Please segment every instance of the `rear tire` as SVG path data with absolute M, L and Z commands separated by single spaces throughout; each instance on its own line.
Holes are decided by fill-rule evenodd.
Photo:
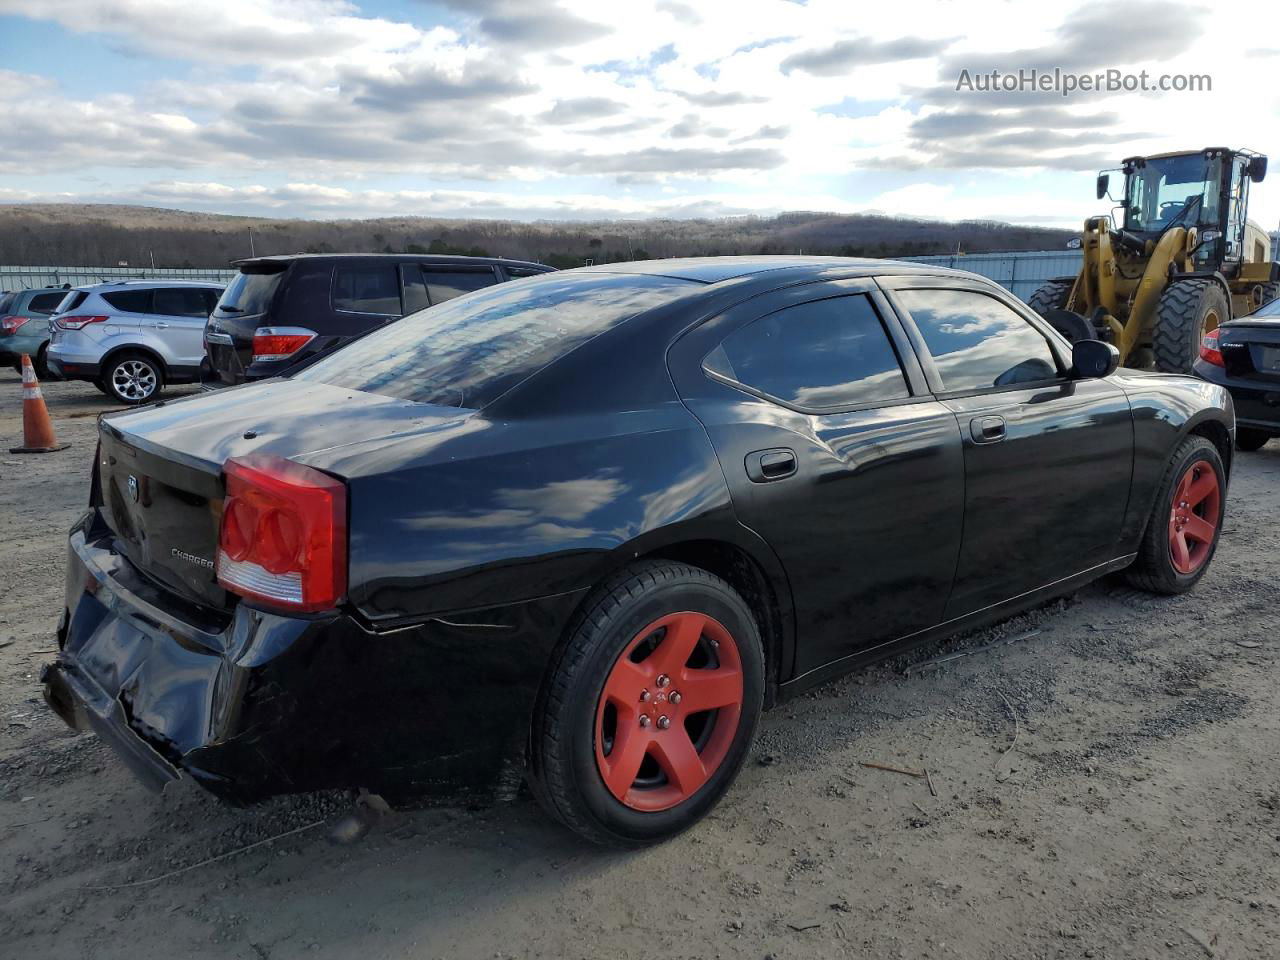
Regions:
M 1183 593 L 1193 588 L 1207 570 L 1216 550 L 1225 514 L 1226 475 L 1218 448 L 1205 437 L 1189 436 L 1178 445 L 1166 469 L 1135 561 L 1124 573 L 1132 586 L 1154 593 L 1170 595 Z
M 665 840 L 692 826 L 716 804 L 734 780 L 749 749 L 764 700 L 764 662 L 759 633 L 750 609 L 729 585 L 705 570 L 672 561 L 647 561 L 622 570 L 600 586 L 586 602 L 554 659 L 531 730 L 530 781 L 533 793 L 548 813 L 585 839 L 604 845 L 633 847 Z
M 129 406 L 150 403 L 159 397 L 164 387 L 164 372 L 160 363 L 148 355 L 140 352 L 125 352 L 114 356 L 104 370 L 101 378 L 107 395 L 118 402 Z
M 1042 284 L 1032 295 L 1027 302 L 1032 309 L 1043 316 L 1050 310 L 1063 309 L 1067 299 L 1075 283 L 1075 278 L 1057 278 Z
M 47 344 L 40 347 L 33 361 L 34 368 L 38 379 L 43 382 L 57 379 L 47 365 Z
M 1236 444 L 1237 449 L 1246 452 L 1255 452 L 1262 448 L 1271 438 L 1271 434 L 1258 430 L 1240 427 L 1237 431 Z
M 1152 343 L 1156 369 L 1165 372 L 1185 373 L 1191 371 L 1193 363 L 1198 357 L 1201 342 L 1205 334 L 1231 318 L 1230 307 L 1225 293 L 1216 281 L 1205 279 L 1178 281 L 1167 286 L 1157 304 Z

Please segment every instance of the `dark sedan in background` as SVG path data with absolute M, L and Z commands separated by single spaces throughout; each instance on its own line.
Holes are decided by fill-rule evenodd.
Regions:
M 240 271 L 227 287 L 205 326 L 204 341 L 206 356 L 201 379 L 209 387 L 219 387 L 272 377 L 305 363 L 399 317 L 505 281 L 548 272 L 554 268 L 535 263 L 497 258 L 441 255 L 387 254 L 309 254 L 253 258 L 233 263 Z
M 68 584 L 55 661 L 44 670 L 47 700 L 71 724 L 96 730 L 152 785 L 186 774 L 233 802 L 318 787 L 364 787 L 385 793 L 512 794 L 525 779 L 549 813 L 594 842 L 633 845 L 667 838 L 702 817 L 730 786 L 749 748 L 761 709 L 904 647 L 1001 618 L 1115 570 L 1159 594 L 1190 590 L 1209 566 L 1222 524 L 1234 429 L 1228 392 L 1194 377 L 1118 371 L 1114 347 L 1091 340 L 1070 346 L 1028 308 L 988 280 L 914 264 L 819 258 L 730 258 L 647 262 L 569 271 L 484 289 L 394 323 L 287 378 L 103 417 L 90 508 L 70 533 Z
M 1270 439 L 1280 437 L 1280 300 L 1273 300 L 1249 316 L 1227 322 L 1205 335 L 1194 370 L 1201 378 L 1228 389 L 1235 402 L 1237 418 L 1237 447 L 1250 453 L 1261 449 Z

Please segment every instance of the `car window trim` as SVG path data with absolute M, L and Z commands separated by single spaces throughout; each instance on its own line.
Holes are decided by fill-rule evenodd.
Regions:
M 917 402 L 928 399 L 927 391 L 923 394 L 917 391 L 918 384 L 913 381 L 905 361 L 910 345 L 899 340 L 893 324 L 888 319 L 887 303 L 879 302 L 876 296 L 877 291 L 870 287 L 863 289 L 837 288 L 810 298 L 780 305 L 740 324 L 725 333 L 697 362 L 704 375 L 715 381 L 795 412 L 810 416 L 832 416 Z M 897 362 L 908 392 L 906 397 L 875 400 L 852 404 L 844 404 L 827 407 L 808 407 L 795 404 L 709 369 L 705 365 L 708 357 L 722 346 L 729 337 L 756 322 L 781 311 L 813 303 L 866 295 L 875 313 Z
M 1070 382 L 1070 363 L 1058 341 L 1060 335 L 1028 308 L 1022 309 L 1003 288 L 993 289 L 984 284 L 953 277 L 901 275 L 877 278 L 885 297 L 898 317 L 929 383 L 933 396 L 940 400 L 957 399 L 1063 385 Z M 946 389 L 933 357 L 914 319 L 905 305 L 895 294 L 898 290 L 950 290 L 986 296 L 1009 308 L 1043 336 L 1059 372 L 1057 377 L 1005 385 L 957 390 Z

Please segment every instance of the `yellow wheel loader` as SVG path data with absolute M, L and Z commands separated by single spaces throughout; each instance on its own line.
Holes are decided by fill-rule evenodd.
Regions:
M 1122 172 L 1124 180 L 1118 227 L 1110 214 L 1086 219 L 1080 243 L 1084 259 L 1078 276 L 1049 280 L 1030 297 L 1029 304 L 1070 340 L 1099 339 L 1116 345 L 1125 366 L 1175 372 L 1190 371 L 1203 336 L 1224 321 L 1249 314 L 1280 295 L 1280 263 L 1272 261 L 1268 233 L 1247 218 L 1249 184 L 1265 178 L 1267 157 L 1247 150 L 1211 148 L 1200 151 L 1127 158 L 1118 171 L 1104 171 L 1097 177 L 1097 198 L 1110 197 L 1111 173 Z

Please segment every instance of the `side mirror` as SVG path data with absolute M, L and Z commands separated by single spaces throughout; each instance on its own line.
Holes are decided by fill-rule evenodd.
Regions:
M 1261 155 L 1250 158 L 1246 169 L 1249 177 L 1253 182 L 1260 182 L 1264 180 L 1267 169 L 1267 157 Z
M 1098 175 L 1096 182 L 1096 195 L 1098 200 L 1102 200 L 1108 195 L 1109 181 L 1109 174 L 1104 173 Z
M 1116 346 L 1097 340 L 1077 340 L 1072 346 L 1072 373 L 1076 379 L 1098 379 L 1108 377 L 1118 369 L 1120 362 L 1120 355 Z

